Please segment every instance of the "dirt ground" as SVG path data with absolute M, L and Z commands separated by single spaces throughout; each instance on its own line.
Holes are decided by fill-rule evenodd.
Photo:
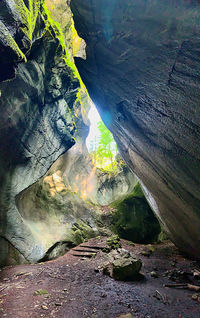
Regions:
M 131 246 L 127 241 L 121 240 L 123 247 L 135 253 L 144 263 L 141 271 L 144 276 L 142 280 L 131 282 L 116 281 L 99 271 L 98 267 L 102 259 L 102 251 L 96 247 L 105 246 L 106 238 L 92 239 L 73 249 L 63 256 L 53 261 L 34 265 L 24 265 L 5 267 L 0 272 L 0 318 L 6 317 L 13 318 L 36 318 L 41 317 L 48 318 L 52 317 L 79 318 L 116 318 L 123 314 L 131 313 L 134 318 L 200 318 L 200 298 L 196 292 L 185 289 L 176 289 L 163 286 L 164 284 L 187 283 L 200 284 L 200 280 L 192 275 L 193 270 L 200 268 L 198 263 L 184 258 L 171 242 L 167 242 L 153 246 L 153 253 L 150 246 L 140 245 Z M 88 251 L 95 252 L 96 257 L 88 258 Z

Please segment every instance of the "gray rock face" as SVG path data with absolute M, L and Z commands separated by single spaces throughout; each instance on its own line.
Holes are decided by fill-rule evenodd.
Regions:
M 0 128 L 0 205 L 0 236 L 10 242 L 24 257 L 30 261 L 36 261 L 44 256 L 46 247 L 39 241 L 37 236 L 24 217 L 17 208 L 15 199 L 18 194 L 35 182 L 46 173 L 49 168 L 61 154 L 68 150 L 75 142 L 73 138 L 75 130 L 73 114 L 74 108 L 79 106 L 75 102 L 80 83 L 70 67 L 67 66 L 63 58 L 63 54 L 62 49 L 57 40 L 52 37 L 48 32 L 40 38 L 35 38 L 28 58 L 28 62 L 19 65 L 15 79 L 0 84 L 0 89 L 1 93 L 0 100 L 1 117 Z
M 48 1 L 48 5 L 54 19 L 59 22 L 63 37 L 60 43 L 58 39 L 60 30 L 47 21 L 48 15 L 40 1 L 30 1 L 27 11 L 27 1 L 8 1 L 0 2 L 0 83 L 0 113 L 1 117 L 0 128 L 0 242 L 1 248 L 0 265 L 11 264 L 29 261 L 34 262 L 43 259 L 53 258 L 63 253 L 74 244 L 79 244 L 85 239 L 98 233 L 96 213 L 101 205 L 107 205 L 131 192 L 138 179 L 127 169 L 123 169 L 115 175 L 106 174 L 94 168 L 85 147 L 85 139 L 88 131 L 87 120 L 87 98 L 83 86 L 80 90 L 80 79 L 73 62 L 73 55 L 84 57 L 84 41 L 75 35 L 76 45 L 73 45 L 72 37 L 73 27 L 71 19 L 71 13 L 65 0 L 58 0 L 55 7 L 54 1 Z M 82 103 L 83 109 L 77 99 L 78 91 Z M 75 146 L 74 136 L 78 142 Z
M 88 152 L 85 145 L 85 141 L 80 139 L 76 139 L 77 141 L 76 145 L 71 148 L 65 155 L 60 158 L 53 168 L 52 171 L 55 169 L 62 175 L 63 181 L 66 187 L 72 191 L 76 192 L 80 196 L 84 199 L 89 201 L 96 205 L 103 206 L 109 205 L 114 201 L 118 199 L 122 198 L 126 195 L 132 192 L 133 189 L 137 182 L 137 178 L 133 174 L 128 168 L 128 166 L 120 167 L 115 171 L 111 173 L 104 172 L 94 166 L 92 162 L 91 157 Z
M 106 1 L 72 0 L 72 8 L 74 15 L 76 27 L 81 37 L 85 39 L 87 46 L 87 61 L 77 59 L 77 66 L 93 100 L 99 110 L 106 125 L 113 133 L 124 159 L 142 182 L 150 203 L 171 238 L 180 249 L 193 256 L 200 256 L 200 181 L 199 177 L 200 169 L 200 149 L 199 145 L 200 131 L 200 113 L 199 109 L 200 89 L 200 57 L 199 53 L 200 45 L 199 39 L 200 25 L 200 6 L 199 1 L 138 0 L 110 0 L 108 5 Z
M 76 137 L 76 144 L 64 154 L 58 158 L 44 177 L 34 184 L 20 193 L 16 198 L 16 203 L 21 215 L 30 229 L 34 232 L 38 240 L 38 244 L 45 247 L 46 252 L 45 259 L 53 257 L 63 252 L 63 248 L 82 243 L 84 240 L 101 234 L 110 233 L 106 222 L 101 219 L 101 214 L 100 210 L 101 206 L 107 205 L 117 199 L 123 197 L 131 192 L 137 180 L 127 167 L 113 175 L 107 173 L 103 173 L 94 167 L 90 156 L 86 148 L 84 137 L 87 134 L 88 128 L 84 123 L 80 121 Z M 54 245 L 53 254 L 47 251 L 51 251 Z
M 137 181 L 130 171 L 118 173 L 115 177 L 96 171 L 84 146 L 89 127 L 85 124 L 87 111 L 87 99 L 82 88 L 81 95 L 85 113 L 82 117 L 81 105 L 76 100 L 80 85 L 73 61 L 72 54 L 83 55 L 84 42 L 77 38 L 79 45 L 73 53 L 71 27 L 71 13 L 65 1 L 59 0 L 56 7 L 49 1 L 49 7 L 52 11 L 52 15 L 61 25 L 64 41 L 68 50 L 70 62 L 66 63 L 63 49 L 50 26 L 50 32 L 44 32 L 45 23 L 42 19 L 40 3 L 31 3 L 28 11 L 25 2 L 21 0 L 19 5 L 11 1 L 0 2 L 0 81 L 12 79 L 0 84 L 0 112 L 1 116 L 0 129 L 0 240 L 1 247 L 0 265 L 12 264 L 29 261 L 35 262 L 44 258 L 54 258 L 68 249 L 71 245 L 80 243 L 86 238 L 98 233 L 96 222 L 96 211 L 98 207 L 94 208 L 94 204 L 106 205 L 131 190 Z M 75 143 L 75 135 L 78 143 L 73 147 Z

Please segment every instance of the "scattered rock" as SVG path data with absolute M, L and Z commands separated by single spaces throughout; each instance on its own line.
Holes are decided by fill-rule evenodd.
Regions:
M 191 298 L 194 300 L 198 300 L 198 294 L 196 293 L 194 293 Z
M 45 295 L 49 294 L 47 290 L 43 289 L 45 290 L 41 289 L 38 289 L 40 290 L 36 290 L 33 295 L 36 296 L 41 295 Z
M 144 256 L 145 256 L 149 257 L 152 253 L 153 252 L 147 251 L 142 251 L 140 254 Z
M 176 266 L 176 262 L 171 262 L 171 266 L 175 267 Z
M 118 235 L 113 235 L 107 239 L 107 242 L 106 242 L 110 249 L 116 249 L 121 248 L 121 246 L 120 239 Z
M 41 308 L 45 310 L 48 310 L 48 307 L 46 305 L 42 305 Z
M 117 280 L 134 280 L 139 276 L 139 272 L 142 266 L 142 264 L 141 260 L 136 258 L 136 256 L 132 253 L 122 248 L 115 250 L 111 251 L 108 255 L 108 260 L 103 266 L 103 273 L 110 276 Z
M 188 273 L 183 271 L 179 269 L 172 269 L 174 270 L 169 270 L 166 276 L 168 276 L 169 279 L 175 282 L 184 282 L 188 280 Z

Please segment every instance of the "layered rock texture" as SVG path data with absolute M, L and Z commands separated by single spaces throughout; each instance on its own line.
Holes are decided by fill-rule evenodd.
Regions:
M 85 61 L 77 59 L 76 63 L 83 80 L 107 127 L 112 131 L 122 155 L 126 162 L 142 182 L 147 196 L 151 205 L 168 233 L 177 246 L 188 254 L 195 256 L 200 256 L 200 163 L 199 159 L 200 155 L 199 141 L 200 133 L 200 113 L 199 108 L 200 88 L 200 6 L 199 1 L 139 0 L 109 0 L 111 1 L 72 0 L 71 6 L 74 14 L 75 25 L 81 37 L 85 39 L 87 46 L 87 57 Z
M 0 188 L 0 222 L 1 252 L 0 259 L 2 263 L 6 263 L 8 251 L 13 249 L 28 260 L 33 262 L 43 257 L 47 248 L 46 244 L 38 239 L 38 229 L 29 222 L 24 215 L 20 213 L 16 206 L 16 196 L 44 175 L 55 160 L 75 143 L 74 138 L 76 122 L 81 116 L 81 106 L 77 98 L 81 85 L 72 57 L 72 42 L 67 41 L 67 45 L 62 37 L 60 28 L 51 20 L 47 7 L 42 5 L 40 1 L 2 1 L 0 5 L 0 80 L 6 80 L 14 76 L 16 66 L 18 65 L 15 78 L 0 84 L 0 104 L 1 112 L 0 135 Z M 71 33 L 71 14 L 66 2 L 62 12 L 67 13 L 68 33 Z
M 85 140 L 89 130 L 88 126 L 87 113 L 89 109 L 89 101 L 88 96 L 74 63 L 74 55 L 85 59 L 85 42 L 78 36 L 74 26 L 70 9 L 65 0 L 51 1 L 28 1 L 17 0 L 0 2 L 0 111 L 1 115 L 0 132 L 0 265 L 34 262 L 55 258 L 73 246 L 90 237 L 110 231 L 106 230 L 100 215 L 100 206 L 106 206 L 132 192 L 137 182 L 137 178 L 124 166 L 113 174 L 105 173 L 95 168 L 85 146 Z
M 84 138 L 76 135 L 76 144 L 56 161 L 44 177 L 34 184 L 20 193 L 16 199 L 17 206 L 23 218 L 37 238 L 40 245 L 44 245 L 46 249 L 46 253 L 43 259 L 50 259 L 63 253 L 72 246 L 78 245 L 87 239 L 99 235 L 103 235 L 110 234 L 109 224 L 102 217 L 101 207 L 106 206 L 115 200 L 123 197 L 132 192 L 137 180 L 127 167 L 126 169 L 120 169 L 114 174 L 104 173 L 94 167 L 91 158 L 86 149 Z M 84 135 L 89 128 L 82 123 L 82 127 L 78 126 L 76 130 Z

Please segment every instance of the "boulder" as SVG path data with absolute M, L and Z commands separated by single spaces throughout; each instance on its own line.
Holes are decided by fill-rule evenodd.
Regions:
M 108 255 L 108 260 L 103 266 L 103 270 L 104 274 L 106 274 L 117 280 L 130 281 L 137 279 L 139 275 L 140 270 L 142 266 L 142 264 L 141 260 L 136 258 L 136 256 L 132 253 L 122 248 L 118 248 L 117 250 L 112 250 Z

